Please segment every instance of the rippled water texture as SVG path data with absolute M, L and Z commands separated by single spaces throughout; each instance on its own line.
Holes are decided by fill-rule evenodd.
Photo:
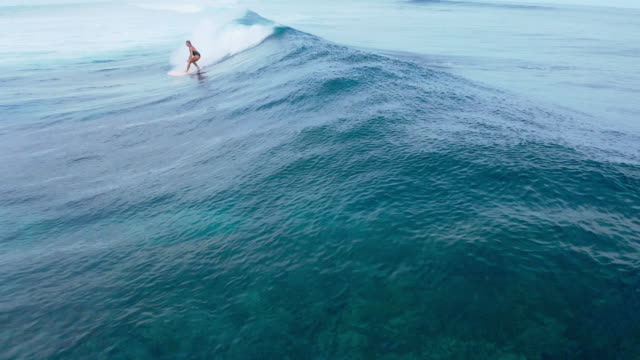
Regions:
M 179 64 L 185 33 L 163 36 L 208 14 L 195 8 L 163 9 L 127 6 L 122 35 L 141 25 L 133 20 L 154 16 L 153 30 L 130 44 L 112 32 L 108 49 L 91 42 L 69 55 L 63 42 L 28 61 L 7 63 L 0 77 L 0 319 L 0 359 L 635 359 L 640 357 L 640 166 L 638 133 L 595 129 L 576 112 L 538 103 L 520 95 L 475 82 L 409 57 L 351 48 L 236 10 L 195 24 L 212 32 L 193 44 L 219 44 L 215 60 L 201 74 L 170 78 L 166 73 Z M 107 17 L 121 9 L 102 5 L 47 6 L 45 14 L 73 11 Z M 42 20 L 41 8 L 4 7 L 0 16 L 13 22 Z

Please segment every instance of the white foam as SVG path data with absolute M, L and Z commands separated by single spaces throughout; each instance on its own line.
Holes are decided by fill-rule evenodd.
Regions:
M 196 13 L 200 12 L 204 9 L 199 6 L 191 4 L 160 4 L 143 3 L 139 4 L 135 4 L 135 6 L 143 9 L 152 10 L 162 10 L 178 12 L 183 13 Z
M 169 11 L 183 13 L 197 13 L 201 12 L 207 8 L 218 9 L 232 8 L 237 6 L 237 0 L 194 0 L 187 2 L 160 2 L 156 1 L 152 2 L 141 2 L 131 3 L 136 7 L 149 10 L 156 10 Z
M 224 58 L 246 50 L 259 44 L 272 34 L 274 29 L 274 25 L 245 25 L 237 23 L 233 21 L 237 17 L 237 13 L 236 16 L 229 16 L 214 18 L 209 18 L 201 21 L 196 27 L 189 39 L 193 45 L 201 54 L 201 58 L 198 64 L 200 67 L 210 65 Z M 189 50 L 183 43 L 171 56 L 171 63 L 174 67 L 173 71 L 178 71 L 186 69 Z

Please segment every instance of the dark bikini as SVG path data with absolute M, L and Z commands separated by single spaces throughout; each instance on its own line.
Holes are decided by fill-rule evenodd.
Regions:
M 192 56 L 201 56 L 199 52 L 197 51 L 192 51 Z

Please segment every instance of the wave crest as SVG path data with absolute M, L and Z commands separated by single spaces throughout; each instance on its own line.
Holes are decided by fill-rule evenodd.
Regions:
M 276 25 L 252 12 L 246 12 L 243 17 L 225 16 L 212 17 L 201 20 L 195 27 L 190 39 L 201 54 L 201 60 L 197 63 L 201 66 L 206 66 L 253 47 L 261 43 L 274 32 Z M 174 67 L 174 72 L 184 69 L 189 55 L 188 49 L 183 43 L 171 56 L 171 63 Z M 254 20 L 257 15 L 259 21 Z

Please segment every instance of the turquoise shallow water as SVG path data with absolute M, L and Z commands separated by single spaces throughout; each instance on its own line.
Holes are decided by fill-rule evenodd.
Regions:
M 91 43 L 72 54 L 58 51 L 77 45 L 61 43 L 34 56 L 34 62 L 7 63 L 1 78 L 0 169 L 0 359 L 634 359 L 640 357 L 640 163 L 637 133 L 596 128 L 578 112 L 551 106 L 427 65 L 420 56 L 354 49 L 267 20 L 254 13 L 233 13 L 222 23 L 205 23 L 217 45 L 246 41 L 247 47 L 229 50 L 198 75 L 170 78 L 167 51 L 179 45 L 184 33 L 167 38 L 151 31 L 129 46 L 125 34 L 153 13 L 154 28 L 169 33 L 209 13 L 195 9 L 153 9 L 129 7 L 121 31 L 101 35 L 112 41 L 107 49 Z M 121 7 L 102 4 L 93 7 L 3 8 L 2 16 L 16 23 L 76 12 L 108 18 Z

